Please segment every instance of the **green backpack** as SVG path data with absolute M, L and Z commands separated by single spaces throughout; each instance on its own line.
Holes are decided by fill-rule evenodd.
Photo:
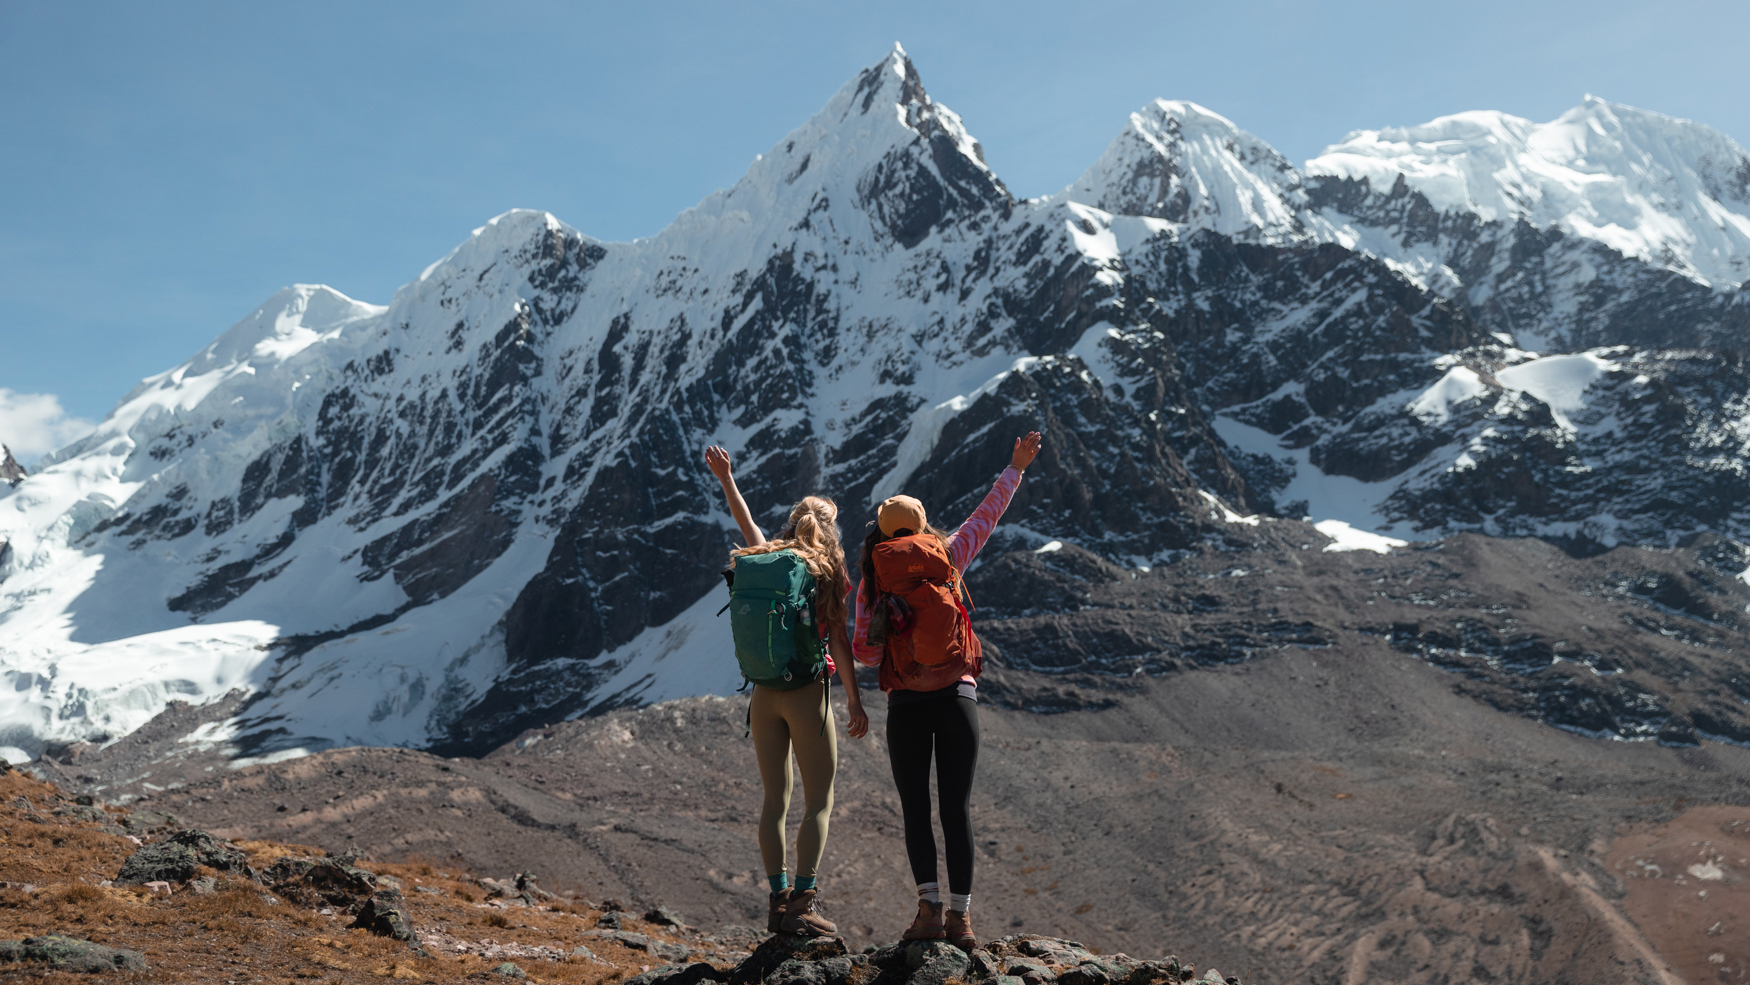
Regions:
M 790 550 L 738 556 L 732 569 L 724 573 L 731 593 L 728 606 L 736 657 L 746 681 L 775 690 L 794 690 L 820 681 L 827 665 L 824 641 L 814 616 L 816 583 L 803 560 Z

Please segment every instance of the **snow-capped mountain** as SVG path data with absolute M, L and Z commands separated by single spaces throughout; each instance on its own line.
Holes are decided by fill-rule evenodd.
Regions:
M 1601 103 L 1591 117 L 1542 129 L 1491 116 L 1516 142 L 1503 151 L 1464 122 L 1354 136 L 1301 171 L 1224 119 L 1190 103 L 1156 102 L 1138 113 L 1098 163 L 1063 195 L 1017 201 L 990 170 L 962 121 L 928 94 L 897 47 L 751 167 L 650 240 L 603 244 L 538 211 L 496 217 L 379 307 L 313 285 L 287 288 L 182 366 L 145 381 L 91 434 L 0 497 L 0 742 L 30 753 L 49 740 L 125 735 L 177 699 L 201 703 L 242 688 L 244 710 L 188 737 L 256 757 L 357 742 L 478 750 L 530 726 L 619 704 L 733 689 L 740 681 L 720 657 L 712 587 L 735 531 L 699 458 L 705 444 L 729 446 L 743 486 L 769 526 L 805 491 L 837 496 L 853 541 L 872 502 L 905 488 L 945 516 L 969 509 L 1008 457 L 1008 437 L 1041 426 L 1050 440 L 1008 516 L 1014 543 L 1068 540 L 1123 565 L 1158 565 L 1253 513 L 1302 514 L 1410 536 L 1461 529 L 1659 543 L 1705 528 L 1743 536 L 1746 370 L 1722 340 L 1744 324 L 1750 304 L 1720 279 L 1743 265 L 1744 152 L 1706 128 Z M 1653 204 L 1604 215 L 1610 181 Z M 1625 253 L 1628 215 L 1643 242 L 1682 252 Z M 1560 208 L 1569 179 L 1596 190 Z M 1654 166 L 1680 176 L 1663 199 Z

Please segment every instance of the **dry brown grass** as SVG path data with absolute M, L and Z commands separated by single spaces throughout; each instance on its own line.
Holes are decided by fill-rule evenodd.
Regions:
M 56 932 L 144 952 L 150 971 L 129 977 L 138 982 L 196 982 L 242 980 L 288 983 L 379 983 L 386 980 L 457 982 L 500 963 L 467 955 L 418 956 L 403 943 L 346 928 L 346 915 L 326 916 L 283 901 L 273 903 L 261 886 L 227 874 L 202 871 L 217 878 L 218 891 L 205 897 L 185 890 L 168 896 L 137 887 L 101 886 L 136 848 L 128 839 L 96 831 L 98 825 L 50 815 L 61 794 L 53 787 L 12 772 L 0 777 L 0 881 L 35 883 L 36 892 L 0 888 L 0 940 Z M 564 903 L 553 908 L 484 909 L 474 904 L 480 894 L 473 878 L 423 858 L 397 864 L 365 863 L 366 869 L 401 879 L 416 928 L 444 928 L 467 939 L 471 928 L 487 929 L 495 942 L 571 949 L 599 914 L 582 906 Z M 592 937 L 587 946 L 610 964 L 517 960 L 532 982 L 595 985 L 617 982 L 656 962 L 652 956 Z M 258 870 L 283 856 L 320 856 L 322 851 L 308 846 L 259 841 L 238 842 Z M 0 983 L 28 976 L 32 981 L 88 984 L 88 977 L 43 973 L 41 969 L 18 966 L 0 970 Z M 416 884 L 440 888 L 444 897 L 416 893 Z M 13 803 L 18 796 L 29 798 L 34 814 Z M 639 928 L 667 938 L 658 928 Z

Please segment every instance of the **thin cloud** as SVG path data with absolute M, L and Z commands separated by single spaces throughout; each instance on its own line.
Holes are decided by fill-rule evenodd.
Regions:
M 95 422 L 83 418 L 68 416 L 56 395 L 46 393 L 28 394 L 0 387 L 0 442 L 10 448 L 17 459 L 27 464 L 90 433 L 95 427 Z

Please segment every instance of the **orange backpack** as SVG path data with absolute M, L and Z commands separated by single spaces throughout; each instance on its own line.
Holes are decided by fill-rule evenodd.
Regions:
M 917 534 L 886 540 L 873 548 L 875 582 L 870 594 L 875 604 L 869 643 L 881 643 L 886 651 L 878 679 L 883 692 L 898 689 L 929 691 L 951 686 L 967 674 L 976 677 L 982 672 L 981 645 L 971 626 L 960 572 L 955 568 L 941 541 L 931 534 Z

